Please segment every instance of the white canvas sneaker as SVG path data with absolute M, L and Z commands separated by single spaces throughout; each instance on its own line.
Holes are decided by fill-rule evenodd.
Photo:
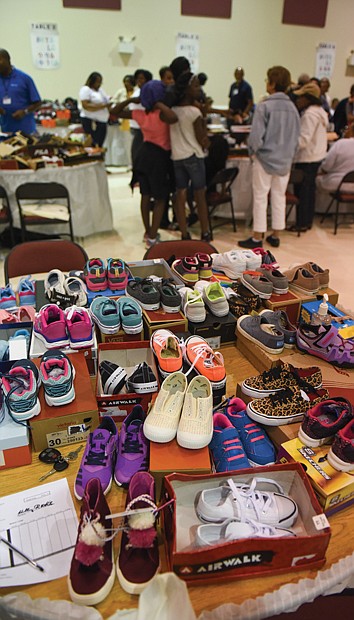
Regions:
M 229 304 L 226 297 L 222 287 L 219 282 L 215 282 L 209 283 L 203 280 L 199 280 L 195 285 L 194 290 L 201 292 L 205 304 L 209 309 L 213 315 L 220 317 L 226 316 L 229 312 Z
M 221 254 L 210 254 L 213 262 L 213 268 L 217 271 L 221 271 L 231 279 L 235 279 L 239 278 L 242 273 L 246 270 L 247 266 L 247 262 L 246 258 L 241 251 L 231 251 Z
M 150 412 L 147 416 L 144 423 L 143 431 L 146 438 L 157 443 L 166 443 L 173 440 L 176 435 L 185 394 L 187 387 L 187 380 L 185 376 L 182 372 L 175 372 L 168 376 L 163 382 L 159 392 Z
M 205 490 L 201 492 L 196 509 L 198 517 L 203 521 L 215 523 L 221 523 L 228 519 L 233 518 L 240 521 L 251 520 L 261 522 L 265 525 L 287 528 L 292 526 L 298 516 L 298 509 L 294 500 L 284 494 L 282 487 L 274 481 L 266 478 L 253 478 L 251 484 L 239 483 L 230 478 L 224 486 Z M 276 491 L 266 491 L 261 489 L 269 486 Z
M 211 524 L 201 525 L 197 528 L 195 541 L 197 546 L 209 546 L 222 544 L 241 539 L 252 538 L 290 537 L 296 536 L 291 530 L 275 527 L 250 520 L 243 522 L 231 518 L 226 520 L 221 524 Z
M 200 449 L 207 446 L 211 441 L 213 433 L 213 407 L 212 390 L 210 382 L 206 377 L 200 376 L 196 376 L 192 380 L 189 385 L 186 392 L 181 416 L 177 433 L 177 441 L 180 446 L 190 449 Z
M 251 270 L 255 271 L 255 270 L 259 269 L 262 263 L 262 257 L 251 250 L 241 250 L 242 254 L 246 260 L 246 270 Z
M 204 322 L 206 318 L 206 311 L 202 293 L 201 291 L 195 290 L 188 287 L 181 287 L 178 291 L 182 299 L 182 303 L 183 311 L 188 320 L 195 323 Z

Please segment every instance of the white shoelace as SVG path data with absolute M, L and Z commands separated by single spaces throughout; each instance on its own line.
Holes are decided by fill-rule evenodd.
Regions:
M 224 358 L 220 352 L 214 352 L 211 348 L 207 343 L 199 343 L 191 347 L 191 349 L 196 356 L 190 368 L 185 374 L 187 376 L 193 369 L 200 358 L 204 358 L 203 362 L 205 367 L 208 368 L 214 367 L 216 365 L 214 360 L 217 359 L 221 365 L 224 365 Z
M 270 511 L 273 507 L 275 502 L 273 492 L 261 491 L 255 488 L 258 482 L 268 482 L 274 485 L 278 488 L 279 493 L 283 494 L 283 488 L 277 483 L 271 480 L 260 478 L 253 478 L 253 479 L 250 485 L 236 485 L 230 477 L 227 482 L 231 490 L 233 497 L 238 503 L 240 513 L 239 517 L 242 522 L 246 519 L 246 509 L 253 509 L 256 515 L 258 521 L 262 522 L 262 517 Z

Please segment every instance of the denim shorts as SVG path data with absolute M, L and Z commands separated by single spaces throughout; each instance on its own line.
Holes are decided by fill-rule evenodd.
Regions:
M 194 190 L 199 190 L 205 188 L 206 184 L 205 163 L 203 158 L 199 158 L 194 155 L 186 159 L 174 161 L 174 166 L 176 186 L 177 189 L 184 189 L 188 187 L 190 180 Z

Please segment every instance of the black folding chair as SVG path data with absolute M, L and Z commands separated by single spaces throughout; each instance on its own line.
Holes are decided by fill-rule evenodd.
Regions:
M 320 221 L 321 225 L 328 215 L 334 201 L 336 201 L 336 207 L 334 215 L 335 218 L 334 223 L 334 234 L 337 234 L 339 211 L 339 206 L 341 203 L 346 204 L 354 204 L 354 192 L 351 192 L 341 189 L 344 184 L 349 183 L 354 183 L 354 170 L 345 174 L 338 186 L 337 190 L 333 192 L 330 192 L 331 200 L 327 208 Z M 348 213 L 343 213 L 341 214 L 345 215 Z
M 208 209 L 208 215 L 210 231 L 212 232 L 213 228 L 211 222 L 211 218 L 215 210 L 221 205 L 229 203 L 231 210 L 231 218 L 222 219 L 218 224 L 214 224 L 214 228 L 217 226 L 221 226 L 231 221 L 233 225 L 233 231 L 236 232 L 236 223 L 233 203 L 231 187 L 239 172 L 237 166 L 232 168 L 225 168 L 216 173 L 208 185 L 206 192 L 206 198 Z M 212 191 L 212 187 L 214 189 L 216 186 L 216 191 Z
M 69 233 L 60 233 L 69 236 L 72 241 L 74 240 L 69 192 L 65 186 L 58 183 L 51 182 L 49 183 L 26 183 L 19 186 L 16 190 L 16 198 L 19 210 L 22 235 L 22 241 L 26 240 L 27 225 L 43 225 L 68 224 L 69 228 Z M 53 203 L 54 200 L 60 200 L 61 204 Z

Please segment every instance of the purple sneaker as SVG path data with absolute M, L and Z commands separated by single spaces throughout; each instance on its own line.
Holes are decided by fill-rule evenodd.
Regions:
M 104 494 L 108 493 L 111 487 L 113 477 L 115 458 L 118 440 L 118 432 L 114 420 L 109 416 L 104 416 L 100 425 L 89 435 L 86 446 L 76 478 L 74 488 L 74 494 L 79 501 L 83 498 L 86 485 L 90 479 L 97 478 L 100 480 Z
M 303 324 L 298 327 L 296 337 L 298 349 L 309 354 L 316 356 L 338 367 L 350 368 L 354 368 L 354 341 L 349 339 L 345 340 L 339 335 L 338 331 L 333 325 L 327 326 L 316 326 L 308 324 Z
M 118 450 L 114 478 L 117 485 L 127 487 L 132 477 L 136 472 L 148 470 L 149 460 L 149 442 L 144 435 L 143 430 L 143 426 L 146 416 L 141 405 L 136 405 L 131 413 L 123 422 L 118 441 Z

